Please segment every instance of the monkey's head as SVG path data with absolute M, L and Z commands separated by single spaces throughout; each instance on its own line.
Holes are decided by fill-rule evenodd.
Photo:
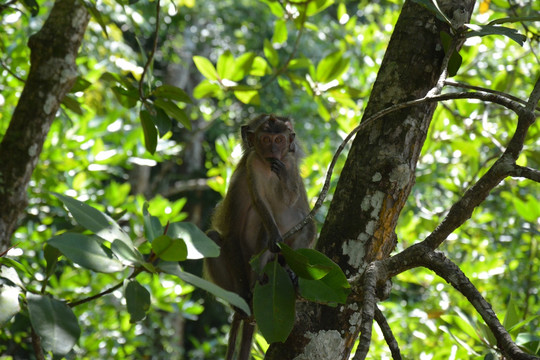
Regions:
M 242 126 L 242 134 L 243 144 L 246 151 L 255 150 L 259 156 L 269 161 L 276 159 L 281 161 L 286 157 L 289 152 L 295 152 L 295 146 L 294 141 L 295 135 L 289 118 L 263 114 L 252 120 L 248 125 Z

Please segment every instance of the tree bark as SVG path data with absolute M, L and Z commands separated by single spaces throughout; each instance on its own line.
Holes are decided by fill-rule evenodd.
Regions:
M 0 145 L 0 252 L 8 248 L 19 219 L 27 204 L 27 187 L 38 160 L 51 124 L 55 117 L 63 98 L 73 85 L 77 77 L 76 57 L 90 18 L 83 2 L 76 0 L 57 0 L 54 5 L 48 18 L 40 31 L 30 37 L 28 45 L 31 51 L 31 66 L 25 86 L 8 128 Z
M 399 216 L 414 183 L 416 165 L 437 103 L 427 103 L 395 112 L 368 125 L 356 135 L 341 176 L 316 248 L 332 258 L 343 270 L 349 278 L 363 273 L 370 262 L 388 257 L 397 242 L 395 228 Z M 444 54 L 440 40 L 440 30 L 449 31 L 446 24 L 436 19 L 435 15 L 416 3 L 406 1 L 396 25 L 371 94 L 363 119 L 392 105 L 423 97 L 436 85 L 441 73 Z M 348 359 L 353 345 L 359 336 L 362 304 L 360 296 L 350 296 L 347 304 L 336 308 L 310 303 L 300 303 L 297 307 L 297 319 L 293 331 L 285 343 L 272 344 L 266 355 L 266 359 L 294 359 L 298 360 L 337 359 Z M 461 0 L 447 3 L 454 7 L 446 9 L 450 19 L 455 8 L 462 8 L 470 15 L 475 1 Z

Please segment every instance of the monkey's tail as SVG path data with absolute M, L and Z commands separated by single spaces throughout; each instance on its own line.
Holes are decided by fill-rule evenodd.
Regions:
M 240 325 L 242 322 L 242 333 L 241 337 L 240 346 L 238 350 L 238 360 L 249 360 L 251 352 L 252 341 L 255 330 L 255 325 L 250 319 L 245 317 L 245 315 L 240 312 L 236 311 L 233 316 L 233 318 L 229 335 L 228 347 L 226 357 L 227 360 L 233 360 L 236 348 L 237 336 L 240 329 Z

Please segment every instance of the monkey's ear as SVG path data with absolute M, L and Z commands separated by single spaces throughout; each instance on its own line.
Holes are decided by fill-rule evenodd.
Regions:
M 289 135 L 289 152 L 295 152 L 296 150 L 296 143 L 294 141 L 295 137 L 295 133 L 294 132 Z
M 253 147 L 253 131 L 251 131 L 249 125 L 243 125 L 241 128 L 241 134 L 242 140 L 245 146 L 246 146 L 249 148 Z
M 292 133 L 294 133 L 293 127 L 291 121 L 287 120 L 288 121 L 284 121 L 286 126 L 291 132 Z

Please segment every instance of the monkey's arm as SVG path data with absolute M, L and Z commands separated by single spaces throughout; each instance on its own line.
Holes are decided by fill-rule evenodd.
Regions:
M 267 202 L 263 195 L 265 193 L 263 181 L 264 183 L 263 175 L 257 177 L 256 173 L 258 170 L 261 174 L 265 173 L 259 169 L 260 165 L 256 160 L 254 154 L 252 154 L 248 157 L 246 171 L 247 169 L 248 188 L 254 206 L 261 219 L 262 223 L 268 234 L 269 250 L 275 253 L 279 252 L 279 248 L 277 247 L 277 243 L 282 241 L 282 237 L 273 215 Z

